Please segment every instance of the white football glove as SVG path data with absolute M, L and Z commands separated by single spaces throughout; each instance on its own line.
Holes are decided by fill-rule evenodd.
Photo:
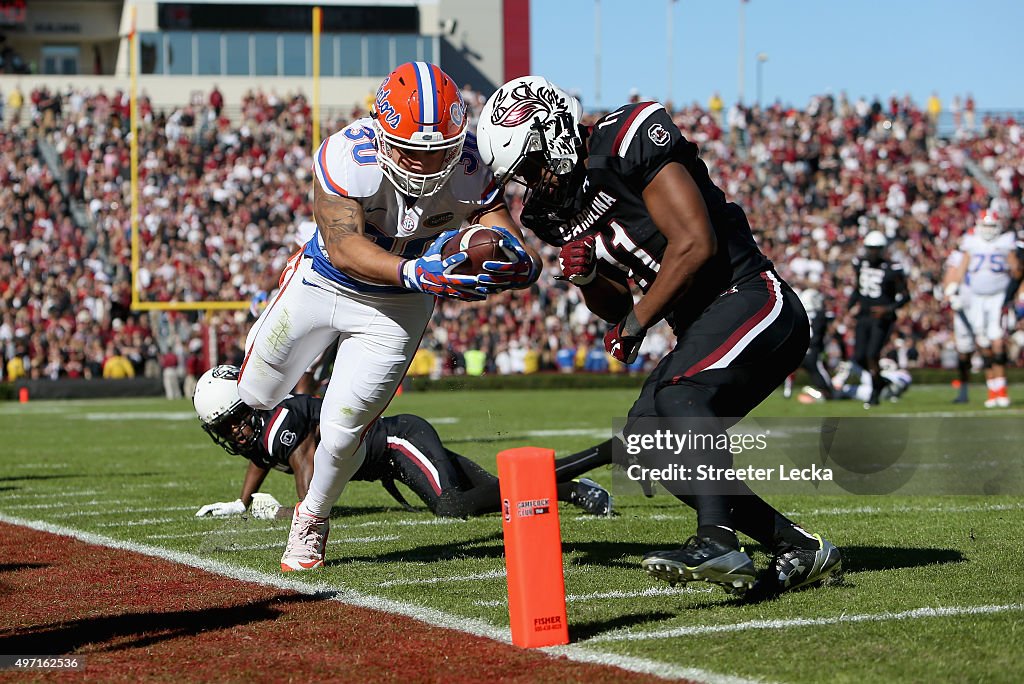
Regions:
M 943 293 L 951 309 L 955 312 L 962 310 L 963 306 L 962 298 L 959 292 L 959 283 L 948 283 L 945 287 Z
M 205 505 L 196 513 L 196 517 L 203 517 L 208 515 L 216 517 L 228 516 L 245 513 L 246 509 L 240 498 L 232 502 L 221 502 Z
M 278 511 L 283 506 L 272 495 L 263 493 L 255 493 L 251 504 L 249 510 L 251 516 L 256 519 L 268 520 L 274 519 Z

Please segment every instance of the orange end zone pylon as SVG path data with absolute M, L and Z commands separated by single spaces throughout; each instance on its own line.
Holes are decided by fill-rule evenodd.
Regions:
M 553 450 L 533 447 L 525 447 L 502 451 L 497 458 L 503 514 L 503 527 L 511 633 L 513 645 L 528 648 L 567 644 L 569 640 L 567 623 L 565 591 Z

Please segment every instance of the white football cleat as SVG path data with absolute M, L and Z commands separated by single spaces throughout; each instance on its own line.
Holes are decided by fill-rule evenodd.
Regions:
M 323 567 L 325 558 L 325 549 L 329 532 L 329 519 L 316 517 L 300 511 L 301 502 L 295 506 L 287 547 L 281 560 L 281 568 L 283 572 L 308 570 Z

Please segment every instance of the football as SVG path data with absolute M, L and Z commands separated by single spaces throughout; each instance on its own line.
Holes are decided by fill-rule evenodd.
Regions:
M 500 244 L 503 235 L 492 228 L 480 225 L 473 225 L 461 231 L 449 239 L 442 248 L 442 257 L 446 258 L 464 250 L 469 257 L 463 262 L 453 269 L 452 273 L 466 275 L 480 274 L 484 272 L 483 265 L 484 261 L 508 261 L 509 257 Z

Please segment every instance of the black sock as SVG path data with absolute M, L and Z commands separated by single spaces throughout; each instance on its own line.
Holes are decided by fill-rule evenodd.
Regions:
M 697 535 L 703 537 L 707 537 L 712 539 L 735 550 L 740 549 L 738 539 L 734 531 L 730 528 L 718 525 L 699 525 L 697 531 Z
M 969 376 L 971 367 L 971 362 L 970 358 L 960 357 L 958 361 L 958 373 L 961 384 L 961 390 L 966 391 L 969 380 Z

